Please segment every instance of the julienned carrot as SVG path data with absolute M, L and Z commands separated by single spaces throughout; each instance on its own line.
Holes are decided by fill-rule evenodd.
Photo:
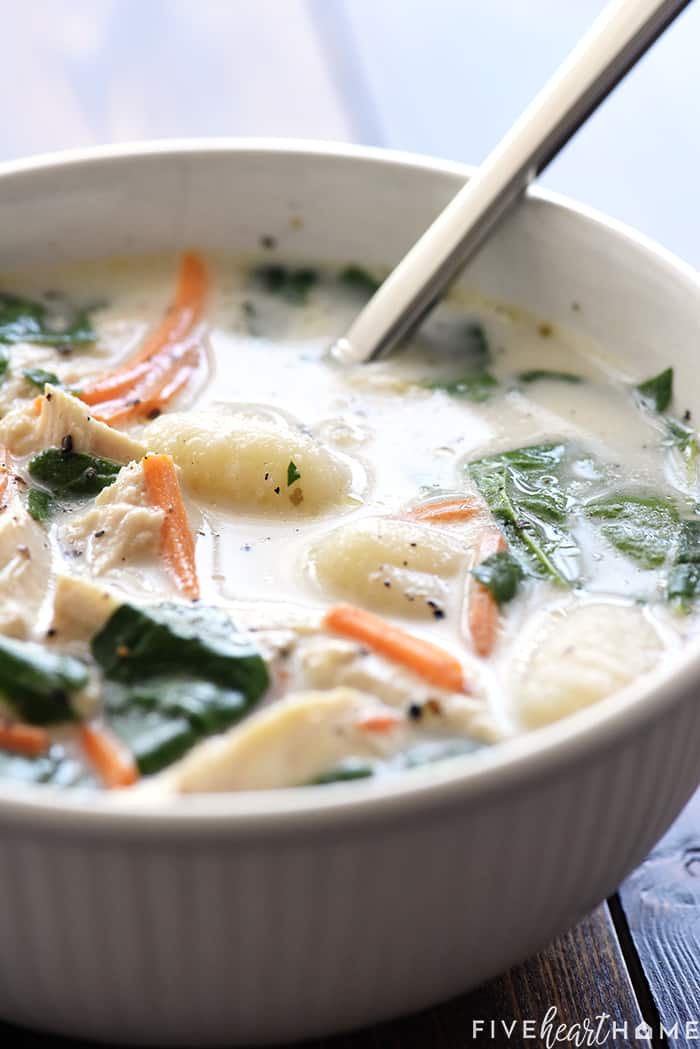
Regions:
M 132 757 L 119 741 L 114 739 L 106 730 L 84 722 L 80 727 L 80 737 L 85 752 L 107 788 L 116 788 L 130 786 L 138 780 L 139 776 L 138 770 Z
M 491 591 L 477 580 L 471 577 L 468 585 L 467 614 L 469 631 L 475 651 L 480 657 L 487 657 L 492 651 L 497 637 L 499 622 L 499 607 Z M 506 549 L 505 541 L 496 527 L 492 525 L 479 542 L 476 558 L 477 564 L 493 554 Z
M 361 642 L 390 659 L 405 666 L 432 684 L 450 691 L 466 691 L 462 665 L 454 656 L 432 643 L 416 637 L 375 615 L 355 606 L 343 604 L 331 607 L 324 616 L 323 625 L 329 630 Z
M 147 493 L 151 505 L 165 511 L 161 533 L 161 552 L 173 575 L 179 588 L 192 600 L 199 597 L 199 587 L 196 570 L 194 540 L 190 528 L 175 466 L 171 456 L 163 454 L 146 455 L 142 462 Z
M 195 329 L 203 315 L 209 283 L 207 271 L 203 261 L 197 254 L 189 252 L 183 256 L 174 300 L 160 324 L 133 356 L 120 367 L 93 382 L 84 385 L 79 395 L 84 402 L 96 407 L 95 415 L 108 421 L 119 416 L 120 421 L 139 415 L 146 415 L 142 404 L 153 402 L 151 409 L 160 407 L 157 394 L 172 382 L 178 369 L 178 363 L 188 358 L 192 362 L 199 363 L 202 351 L 200 343 L 195 337 Z M 101 412 L 100 405 L 110 406 Z
M 457 523 L 469 520 L 482 511 L 483 507 L 476 502 L 465 498 L 452 498 L 436 502 L 427 503 L 409 509 L 405 514 L 413 520 L 424 521 L 430 523 Z
M 0 724 L 0 748 L 9 751 L 29 757 L 34 757 L 46 752 L 50 745 L 50 738 L 48 732 L 43 728 L 19 722 Z
M 182 358 L 182 363 L 176 362 L 164 375 L 158 377 L 158 382 L 149 382 L 140 387 L 130 396 L 105 402 L 94 406 L 93 414 L 95 418 L 111 425 L 122 423 L 137 416 L 143 418 L 156 417 L 189 381 L 198 368 L 198 355 Z

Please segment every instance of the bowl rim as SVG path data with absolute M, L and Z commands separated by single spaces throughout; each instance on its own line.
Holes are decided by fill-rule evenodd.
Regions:
M 644 683 L 636 682 L 612 696 L 559 721 L 448 762 L 374 783 L 370 780 L 315 789 L 297 787 L 274 790 L 164 797 L 155 793 L 66 791 L 48 786 L 0 783 L 0 818 L 4 823 L 28 825 L 55 832 L 125 833 L 148 837 L 197 829 L 196 840 L 203 834 L 270 835 L 370 827 L 469 803 L 548 779 L 569 765 L 595 757 L 599 751 L 620 745 L 681 702 L 700 676 L 700 639 L 690 642 L 650 673 Z M 150 158 L 249 154 L 331 158 L 367 166 L 378 164 L 466 180 L 475 168 L 461 163 L 398 150 L 318 140 L 261 137 L 217 138 L 155 140 L 75 149 L 0 162 L 0 182 L 69 168 L 82 169 Z M 634 228 L 557 193 L 535 187 L 527 192 L 527 201 L 545 206 L 594 229 L 599 237 L 620 240 L 626 248 L 644 253 L 655 266 L 679 278 L 700 298 L 700 275 L 694 268 Z

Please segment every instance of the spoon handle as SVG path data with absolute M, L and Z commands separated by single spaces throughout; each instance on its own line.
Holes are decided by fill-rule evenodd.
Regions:
M 335 357 L 344 362 L 365 362 L 381 358 L 418 326 L 507 210 L 691 0 L 616 0 L 608 5 L 561 66 L 471 178 L 399 263 L 353 322 L 346 334 L 331 349 Z

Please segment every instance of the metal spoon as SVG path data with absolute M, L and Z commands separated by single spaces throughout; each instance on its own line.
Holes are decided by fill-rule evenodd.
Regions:
M 344 362 L 367 362 L 386 355 L 421 323 L 500 219 L 645 52 L 691 0 L 614 0 L 603 12 L 561 66 L 472 177 L 394 269 L 342 337 L 330 349 L 335 358 Z

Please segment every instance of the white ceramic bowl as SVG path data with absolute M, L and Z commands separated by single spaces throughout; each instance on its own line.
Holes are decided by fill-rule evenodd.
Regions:
M 569 719 L 509 743 L 409 775 L 392 785 L 358 783 L 327 788 L 184 799 L 171 806 L 134 810 L 126 796 L 75 797 L 41 788 L 0 789 L 0 1017 L 22 1024 L 112 1042 L 206 1045 L 250 1044 L 324 1034 L 412 1011 L 464 991 L 530 954 L 595 906 L 641 861 L 697 786 L 700 750 L 699 653 L 695 643 L 675 662 L 632 688 Z M 263 232 L 279 237 L 280 256 L 392 264 L 469 175 L 457 165 L 372 150 L 255 141 L 205 142 L 101 150 L 0 166 L 0 269 L 109 254 L 130 254 L 187 247 L 236 253 L 255 251 Z M 601 340 L 639 375 L 673 363 L 684 404 L 700 415 L 700 373 L 695 360 L 700 314 L 700 283 L 695 272 L 632 232 L 578 207 L 536 192 L 508 222 L 467 272 L 468 285 Z

